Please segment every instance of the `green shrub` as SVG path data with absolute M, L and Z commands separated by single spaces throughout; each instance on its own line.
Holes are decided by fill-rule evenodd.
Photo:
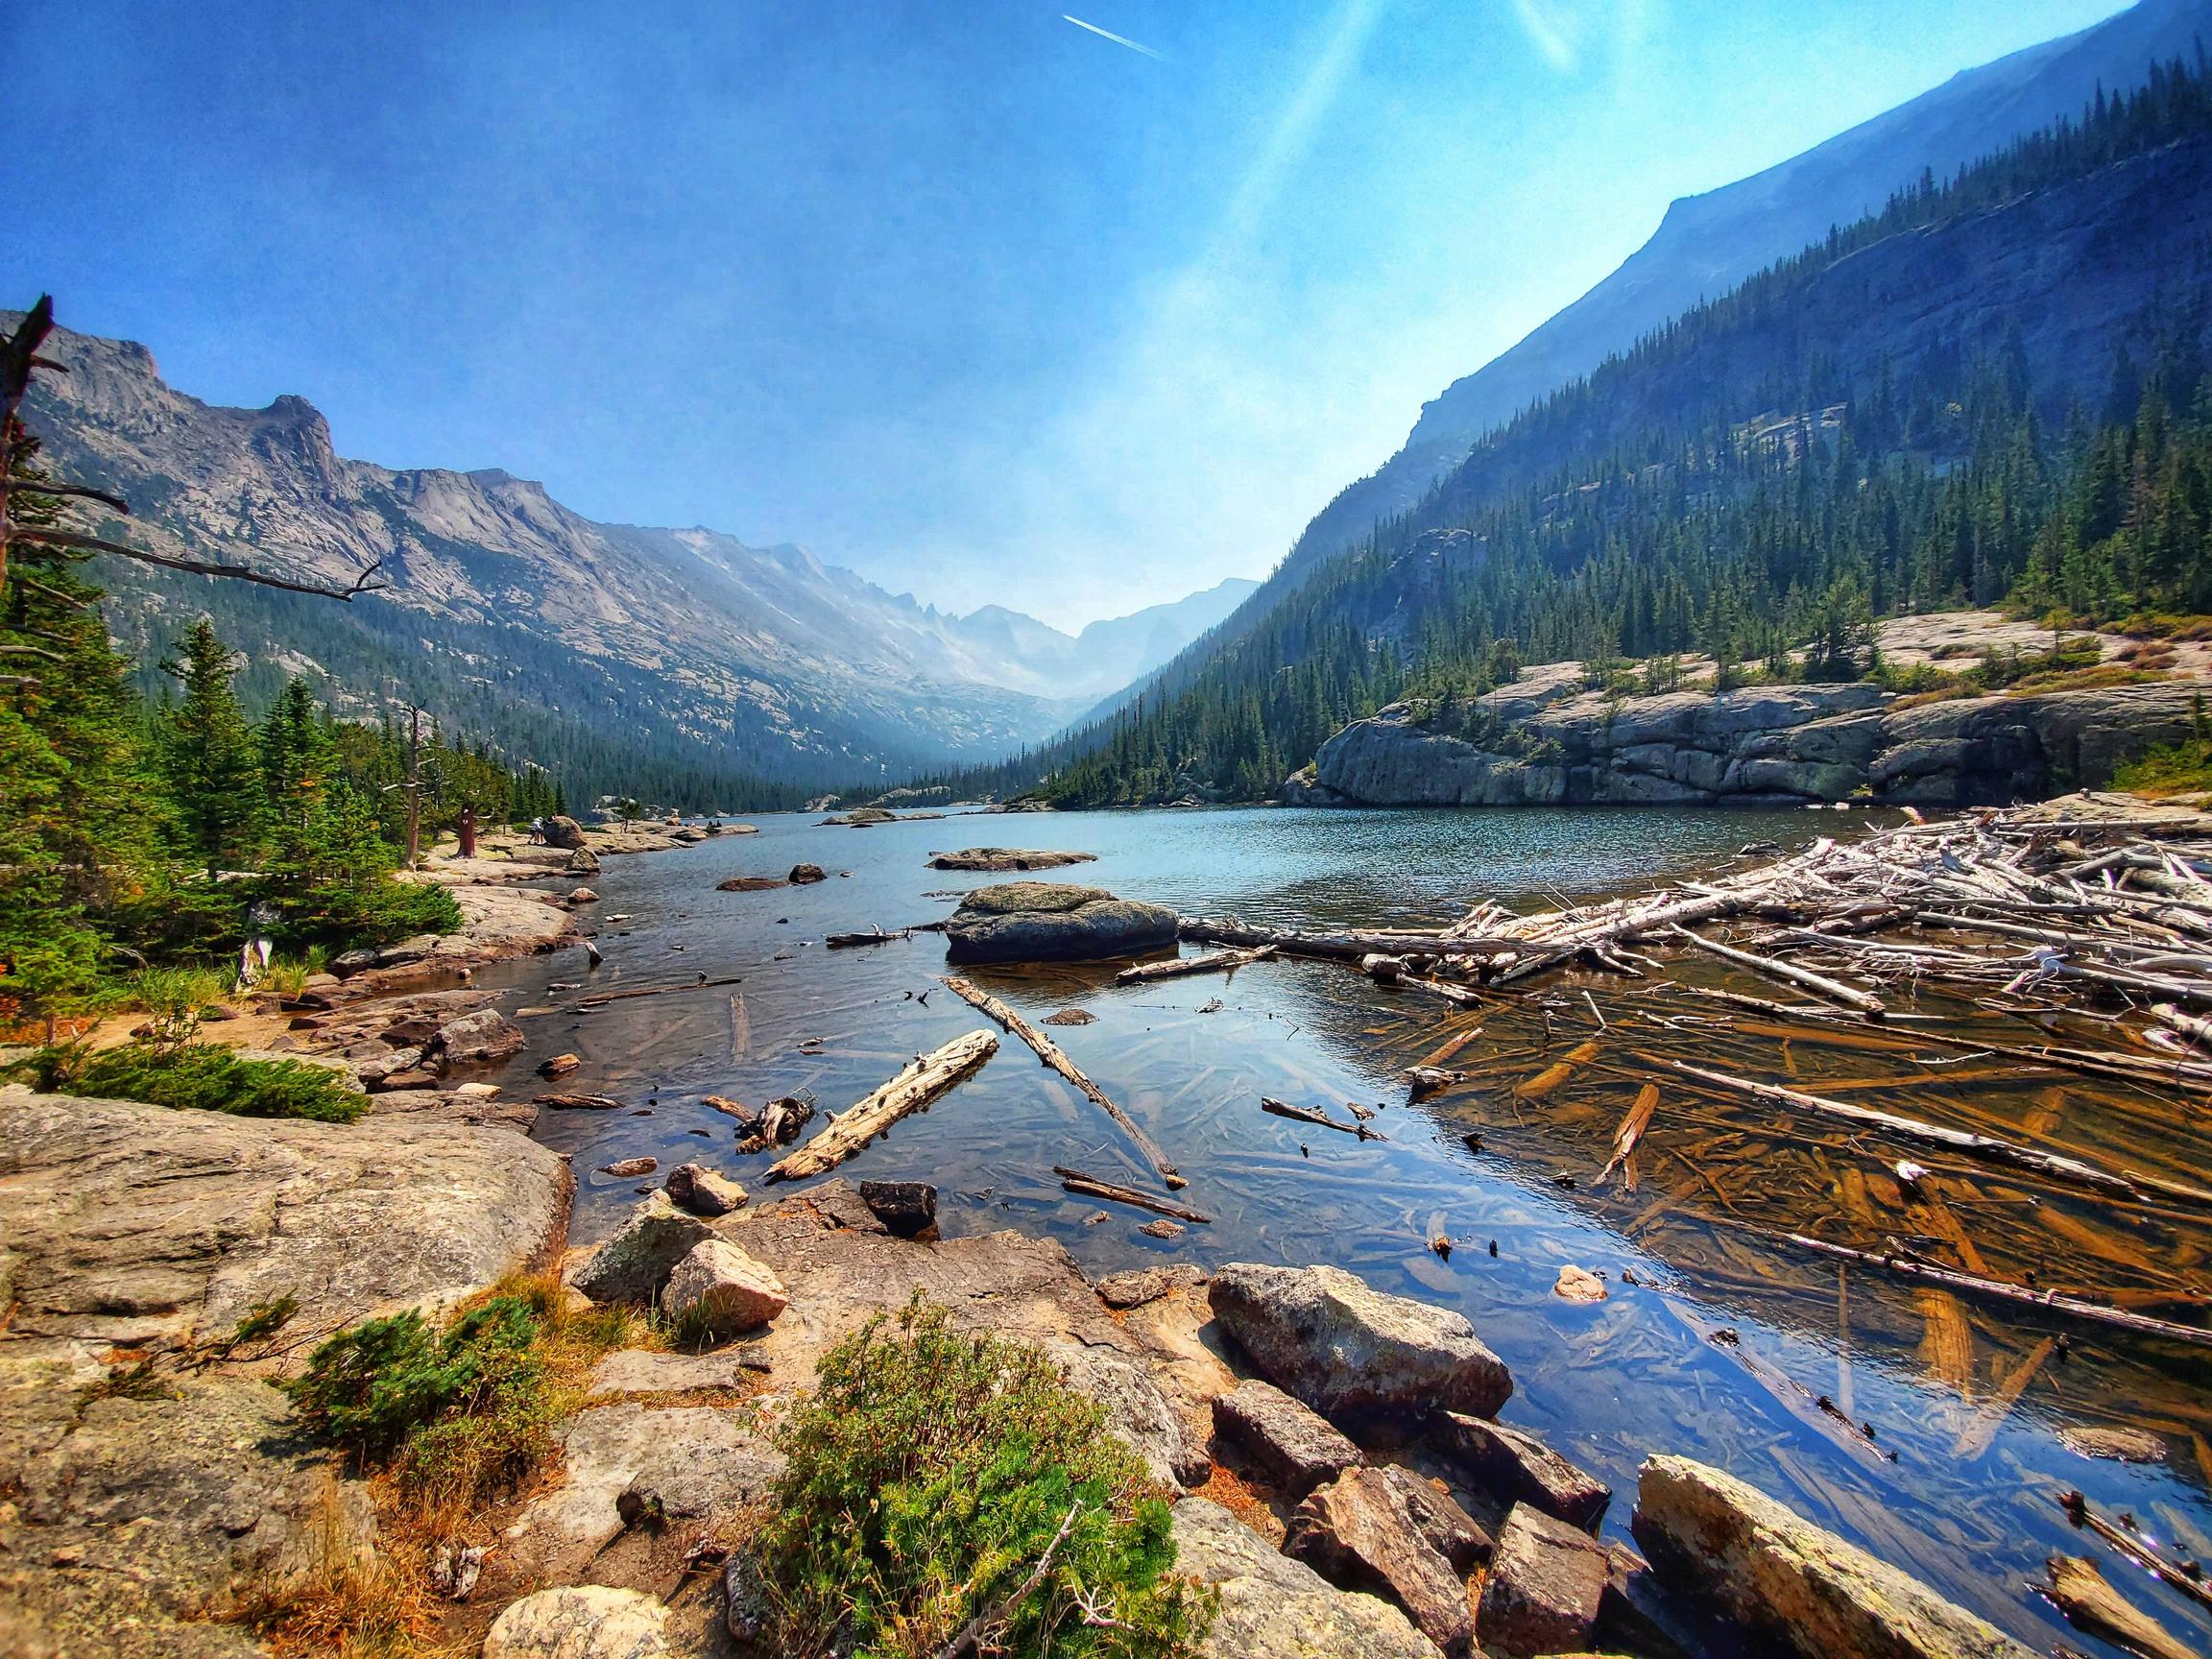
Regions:
M 981 1650 L 1011 1655 L 1173 1655 L 1192 1652 L 1214 1612 L 1213 1594 L 1168 1573 L 1174 1557 L 1168 1510 L 1135 1454 L 1106 1431 L 1104 1410 L 1072 1390 L 1049 1358 L 1029 1346 L 951 1332 L 947 1310 L 915 1301 L 890 1331 L 879 1317 L 822 1357 L 815 1396 L 796 1409 L 780 1438 L 789 1463 L 776 1489 L 777 1508 L 756 1546 L 792 1651 L 817 1651 L 840 1631 L 856 1653 L 883 1659 L 933 1653 L 980 1612 L 989 1618 Z M 1050 1555 L 1047 1571 L 1026 1594 L 1015 1594 Z
M 524 1299 L 500 1295 L 459 1316 L 441 1336 L 416 1310 L 367 1321 L 330 1336 L 312 1353 L 304 1373 L 285 1385 L 308 1432 L 347 1450 L 364 1461 L 382 1461 L 441 1419 L 480 1413 L 538 1385 L 542 1368 L 532 1350 L 540 1330 L 538 1317 Z
M 223 1046 L 156 1039 L 93 1051 L 80 1045 L 49 1046 L 10 1070 L 12 1074 L 27 1076 L 37 1089 L 257 1118 L 287 1118 L 349 1123 L 364 1111 L 367 1100 L 331 1069 L 297 1061 L 246 1059 Z

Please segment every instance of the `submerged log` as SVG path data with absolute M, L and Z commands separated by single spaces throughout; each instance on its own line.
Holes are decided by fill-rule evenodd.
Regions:
M 843 1113 L 837 1115 L 806 1143 L 770 1167 L 763 1178 L 769 1182 L 802 1179 L 822 1173 L 853 1156 L 902 1118 L 926 1107 L 982 1064 L 996 1051 L 998 1040 L 988 1031 L 977 1030 L 954 1040 L 932 1053 L 913 1060 L 893 1079 Z
M 1393 954 L 1409 951 L 1423 954 L 1475 957 L 1539 955 L 1547 947 L 1519 938 L 1449 936 L 1444 933 L 1405 930 L 1315 931 L 1249 926 L 1237 919 L 1185 917 L 1179 926 L 1182 938 L 1251 949 L 1269 945 L 1286 953 L 1355 960 L 1373 953 Z
M 1261 1103 L 1263 1111 L 1270 1115 L 1330 1128 L 1338 1132 L 1350 1134 L 1360 1140 L 1387 1141 L 1388 1137 L 1367 1128 L 1364 1123 L 1357 1121 L 1349 1123 L 1339 1122 L 1321 1111 L 1293 1105 L 1272 1097 L 1262 1096 Z
M 1047 1068 L 1055 1071 L 1106 1112 L 1142 1153 L 1166 1185 L 1175 1190 L 1188 1184 L 1150 1137 L 1052 1042 L 1009 1006 L 964 978 L 950 975 L 942 981 L 948 988 L 1025 1043 Z
M 734 985 L 742 982 L 743 976 L 733 975 L 710 978 L 703 974 L 697 978 L 687 982 L 663 984 L 600 993 L 570 1005 L 575 1009 L 584 1010 L 593 1009 L 620 1000 Z
M 1262 946 L 1253 949 L 1231 949 L 1166 961 L 1137 965 L 1116 974 L 1116 984 L 1144 983 L 1193 974 L 1232 971 L 1242 966 L 1275 957 L 1279 952 L 1274 946 Z
M 1612 1156 L 1593 1184 L 1601 1187 L 1617 1168 L 1623 1169 L 1623 1188 L 1629 1192 L 1637 1191 L 1638 1181 L 1632 1154 L 1650 1122 L 1660 1099 L 1660 1092 L 1656 1085 L 1647 1084 L 1642 1088 L 1616 1132 Z
M 2159 1624 L 2124 1599 L 2105 1578 L 2095 1562 L 2086 1558 L 2058 1555 L 2047 1559 L 2048 1596 L 2075 1626 L 2151 1659 L 2194 1659 L 2195 1650 L 2175 1639 Z
M 533 1096 L 533 1104 L 559 1110 L 623 1110 L 623 1102 L 611 1096 L 595 1094 L 543 1093 Z
M 2175 1323 L 2080 1298 L 1984 1278 L 1941 1266 L 1909 1255 L 1863 1250 L 1794 1233 L 1774 1230 L 1722 1216 L 1707 1216 L 1712 1223 L 1843 1261 L 1882 1268 L 1901 1278 L 1923 1282 L 1983 1298 L 2039 1310 L 2065 1318 L 2125 1330 L 2139 1335 L 2212 1349 L 2212 1329 Z
M 1211 1225 L 1211 1216 L 1124 1186 L 1105 1181 L 1068 1166 L 1054 1166 L 1053 1173 L 1061 1179 L 1064 1190 L 1076 1194 L 1120 1203 L 1190 1223 Z
M 1892 1139 L 1949 1151 L 1982 1163 L 2026 1170 L 2055 1181 L 2139 1202 L 2154 1195 L 2203 1206 L 2212 1206 L 2212 1191 L 2138 1173 L 2115 1173 L 2068 1157 L 1965 1131 L 1956 1130 L 1887 1113 L 1673 1061 L 1673 1069 L 1708 1083 L 1795 1109 L 1815 1113 L 1881 1132 Z

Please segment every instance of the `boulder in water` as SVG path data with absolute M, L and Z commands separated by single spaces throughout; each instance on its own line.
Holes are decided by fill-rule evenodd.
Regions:
M 1134 956 L 1174 945 L 1178 917 L 1165 906 L 1120 899 L 1103 889 L 1077 885 L 1024 881 L 984 887 L 968 894 L 947 925 L 949 959 L 956 963 L 1098 960 Z

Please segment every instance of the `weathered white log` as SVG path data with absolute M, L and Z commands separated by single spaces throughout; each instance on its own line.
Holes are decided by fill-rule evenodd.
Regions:
M 1682 926 L 1671 928 L 1672 937 L 1753 973 L 1793 984 L 1879 1021 L 1887 1015 L 1887 1008 L 1879 998 L 1796 965 L 1757 955 L 1704 938 Z
M 2177 1031 L 2199 1046 L 2212 1048 L 2212 1021 L 2187 1013 L 2168 1003 L 2152 1005 L 2150 1011 L 2154 1020 L 2173 1030 Z
M 1176 977 L 1217 972 L 1229 972 L 1242 966 L 1275 957 L 1279 951 L 1272 945 L 1252 949 L 1231 949 L 1166 961 L 1135 966 L 1117 974 L 1116 984 L 1145 983 Z
M 998 1039 L 988 1031 L 979 1030 L 961 1036 L 933 1052 L 911 1061 L 898 1076 L 829 1121 L 810 1141 L 770 1167 L 763 1178 L 770 1183 L 811 1177 L 828 1171 L 859 1151 L 904 1116 L 923 1109 L 983 1064 L 998 1048 Z
M 950 990 L 1025 1043 L 1046 1066 L 1067 1080 L 1105 1112 L 1138 1148 L 1166 1185 L 1175 1190 L 1189 1185 L 1142 1128 L 1050 1040 L 1009 1006 L 964 978 L 950 975 L 941 981 Z

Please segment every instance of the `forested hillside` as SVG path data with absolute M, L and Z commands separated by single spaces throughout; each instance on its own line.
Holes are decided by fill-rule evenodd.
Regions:
M 1934 179 L 1674 323 L 1493 433 L 1412 512 L 1377 526 L 1367 545 L 1329 563 L 1232 642 L 1172 670 L 1166 692 L 1021 764 L 966 776 L 968 787 L 1028 785 L 1064 805 L 1264 796 L 1339 726 L 1409 690 L 1481 689 L 1510 661 L 1652 658 L 1695 650 L 1786 673 L 1858 674 L 1866 624 L 1877 614 L 1992 602 L 2091 618 L 2212 609 L 2212 402 L 2205 372 L 2212 251 L 2212 78 L 2200 54 L 1939 182 Z M 1809 667 L 1785 654 L 1812 643 Z

